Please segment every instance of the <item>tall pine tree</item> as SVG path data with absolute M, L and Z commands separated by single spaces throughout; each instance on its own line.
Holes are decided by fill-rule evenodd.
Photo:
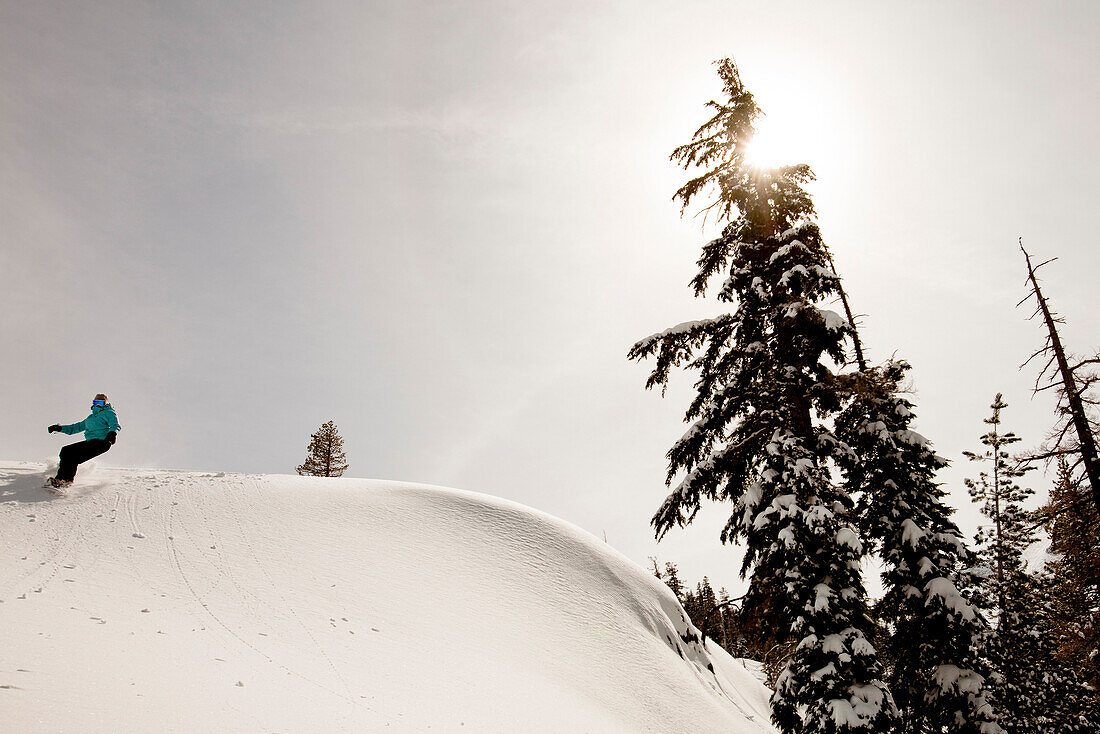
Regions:
M 844 363 L 843 342 L 851 327 L 842 317 L 817 305 L 837 294 L 839 284 L 815 221 L 811 198 L 803 187 L 813 176 L 805 164 L 764 170 L 747 164 L 744 155 L 760 111 L 729 59 L 717 64 L 726 99 L 708 103 L 714 114 L 672 158 L 686 169 L 703 169 L 675 194 L 685 209 L 699 197 L 714 196 L 703 209 L 725 223 L 721 235 L 704 246 L 692 285 L 697 296 L 703 296 L 714 276 L 726 272 L 717 299 L 737 305 L 733 313 L 681 325 L 640 341 L 629 351 L 631 359 L 656 358 L 646 387 L 667 385 L 671 367 L 685 366 L 698 372 L 697 393 L 684 418 L 692 426 L 669 452 L 668 483 L 683 475 L 652 521 L 659 536 L 694 519 L 702 498 L 733 501 L 734 509 L 721 538 L 726 542 L 743 541 L 746 551 L 743 572 L 751 577 L 746 607 L 767 606 L 777 627 L 796 644 L 772 695 L 773 720 L 783 732 L 838 732 L 877 734 L 892 729 L 897 713 L 876 651 L 865 637 L 870 626 L 860 568 L 864 550 L 856 528 L 852 498 L 832 477 L 830 462 L 840 443 L 826 419 L 841 408 L 841 388 L 834 368 Z
M 989 603 L 998 613 L 998 630 L 1004 625 L 1009 596 L 1021 581 L 1026 570 L 1023 561 L 1023 553 L 1036 539 L 1034 526 L 1035 514 L 1024 509 L 1023 504 L 1034 492 L 1030 489 L 1020 487 L 1017 481 L 1029 469 L 1011 461 L 1011 456 L 1004 448 L 1020 441 L 1014 433 L 1000 431 L 1001 411 L 1007 406 L 1001 393 L 997 393 L 991 406 L 992 416 L 983 421 L 992 428 L 981 437 L 981 443 L 989 448 L 980 453 L 963 452 L 970 460 L 989 464 L 989 470 L 980 472 L 978 478 L 965 480 L 972 499 L 982 505 L 981 511 L 992 523 L 992 528 L 980 528 L 977 538 L 978 549 L 988 563 L 992 575 L 984 586 L 990 596 Z
M 343 440 L 333 420 L 323 424 L 315 433 L 311 434 L 311 439 L 307 449 L 308 453 L 306 460 L 296 468 L 297 474 L 327 477 L 339 477 L 349 468 L 343 448 Z
M 890 687 L 901 713 L 900 731 L 910 734 L 954 733 L 988 734 L 999 731 L 986 691 L 986 669 L 980 657 L 987 623 L 966 592 L 977 582 L 971 574 L 972 556 L 951 516 L 952 512 L 933 476 L 947 461 L 935 454 L 929 441 L 909 427 L 914 417 L 914 405 L 902 395 L 902 380 L 910 367 L 906 362 L 890 361 L 880 367 L 866 368 L 846 378 L 851 394 L 850 402 L 836 420 L 837 433 L 844 443 L 836 456 L 849 492 L 859 497 L 859 515 L 862 534 L 882 556 L 885 595 L 874 611 L 887 630 L 881 647 L 888 666 Z

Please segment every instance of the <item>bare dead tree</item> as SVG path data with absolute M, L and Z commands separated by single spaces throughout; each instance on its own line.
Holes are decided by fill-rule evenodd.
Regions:
M 1093 501 L 1100 513 L 1100 463 L 1098 459 L 1094 426 L 1088 411 L 1100 404 L 1100 400 L 1090 396 L 1090 390 L 1100 379 L 1091 369 L 1100 363 L 1100 355 L 1071 363 L 1058 333 L 1057 325 L 1066 323 L 1051 307 L 1042 294 L 1036 272 L 1045 265 L 1058 259 L 1054 257 L 1033 267 L 1029 254 L 1023 246 L 1021 237 L 1020 244 L 1028 270 L 1029 295 L 1019 302 L 1018 306 L 1034 297 L 1038 307 L 1029 319 L 1041 315 L 1047 331 L 1046 341 L 1043 347 L 1035 351 L 1021 367 L 1038 358 L 1046 360 L 1041 368 L 1034 387 L 1035 394 L 1054 389 L 1059 396 L 1058 411 L 1061 420 L 1044 447 L 1028 457 L 1031 461 L 1040 460 L 1048 461 L 1061 457 L 1067 458 L 1074 472 L 1083 469 L 1090 485 Z

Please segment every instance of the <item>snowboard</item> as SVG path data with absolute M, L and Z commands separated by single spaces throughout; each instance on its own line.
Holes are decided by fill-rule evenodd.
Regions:
M 42 487 L 48 492 L 60 496 L 66 496 L 68 488 L 72 486 L 71 482 L 64 486 L 55 486 L 49 479 Z

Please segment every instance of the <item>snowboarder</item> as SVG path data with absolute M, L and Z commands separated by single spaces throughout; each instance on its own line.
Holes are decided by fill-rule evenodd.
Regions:
M 60 432 L 70 435 L 83 431 L 86 440 L 64 446 L 59 455 L 60 462 L 56 476 L 47 479 L 47 488 L 63 489 L 72 485 L 79 464 L 107 452 L 115 442 L 120 427 L 114 410 L 105 394 L 97 394 L 92 402 L 90 415 L 80 422 L 68 425 L 55 424 L 48 427 L 48 433 Z

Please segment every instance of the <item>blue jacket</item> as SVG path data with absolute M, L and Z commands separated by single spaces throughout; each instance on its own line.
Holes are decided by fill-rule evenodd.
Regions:
M 105 439 L 109 432 L 117 432 L 121 430 L 113 407 L 109 405 L 93 406 L 90 415 L 78 423 L 60 426 L 62 432 L 71 435 L 83 431 L 86 440 L 97 439 Z

